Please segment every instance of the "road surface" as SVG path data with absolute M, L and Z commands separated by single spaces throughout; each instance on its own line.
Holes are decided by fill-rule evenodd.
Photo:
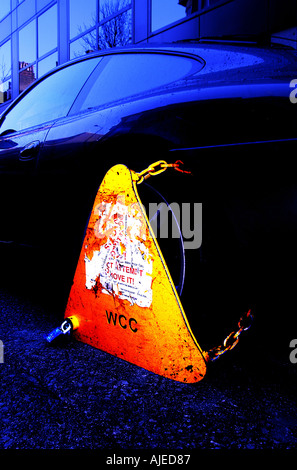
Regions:
M 255 452 L 275 451 L 290 452 L 297 447 L 296 364 L 289 362 L 289 340 L 297 336 L 297 331 L 287 323 L 278 342 L 276 329 L 266 329 L 257 319 L 234 350 L 209 366 L 206 377 L 198 384 L 184 384 L 168 380 L 87 345 L 70 339 L 48 345 L 43 337 L 62 322 L 64 306 L 58 293 L 59 276 L 42 274 L 43 261 L 40 257 L 36 266 L 32 261 L 32 254 L 2 258 L 3 273 L 0 288 L 1 329 L 0 338 L 4 347 L 3 361 L 0 365 L 1 388 L 0 403 L 0 448 L 2 452 L 29 450 L 86 450 L 103 451 L 109 455 L 135 455 L 139 451 L 154 452 L 161 449 L 164 454 L 174 450 L 187 455 L 199 451 L 244 451 Z

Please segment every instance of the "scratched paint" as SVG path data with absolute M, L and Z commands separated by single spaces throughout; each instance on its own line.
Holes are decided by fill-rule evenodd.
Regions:
M 143 221 L 138 216 L 140 209 L 138 204 L 125 205 L 125 197 L 121 195 L 117 199 L 115 205 L 111 202 L 104 202 L 98 205 L 97 209 L 99 218 L 94 228 L 95 237 L 106 240 L 99 250 L 95 250 L 91 255 L 85 255 L 86 283 L 86 288 L 91 289 L 95 287 L 99 277 L 103 295 L 117 295 L 121 299 L 127 299 L 131 305 L 136 304 L 142 307 L 150 307 L 152 300 L 152 283 L 153 259 L 148 248 L 145 244 L 146 234 Z

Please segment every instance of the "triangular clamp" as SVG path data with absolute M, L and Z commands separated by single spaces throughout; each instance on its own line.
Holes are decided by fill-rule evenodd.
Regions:
M 64 317 L 76 317 L 79 325 L 73 333 L 74 337 L 79 340 L 153 372 L 174 380 L 191 383 L 200 381 L 206 373 L 206 359 L 191 330 L 170 274 L 139 197 L 136 186 L 137 174 L 122 165 L 116 165 L 107 172 L 97 193 L 82 247 Z

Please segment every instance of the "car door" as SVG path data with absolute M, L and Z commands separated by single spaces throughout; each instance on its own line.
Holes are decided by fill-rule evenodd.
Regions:
M 24 233 L 24 229 L 30 225 L 30 212 L 27 207 L 32 207 L 32 198 L 35 194 L 34 187 L 36 164 L 38 156 L 42 151 L 42 147 L 49 128 L 51 124 L 46 124 L 22 131 L 10 132 L 0 138 L 0 226 L 0 240 L 5 241 L 10 240 L 19 241 L 27 239 Z
M 71 220 L 71 232 L 73 240 L 74 223 L 81 236 L 98 187 L 106 171 L 114 164 L 119 162 L 128 163 L 134 158 L 134 163 L 140 164 L 140 170 L 146 162 L 139 163 L 139 156 L 131 153 L 131 149 L 120 148 L 120 152 L 107 152 L 102 149 L 102 141 L 110 142 L 115 134 L 119 136 L 129 133 L 130 117 L 129 107 L 134 105 L 132 113 L 142 112 L 143 107 L 137 105 L 137 101 L 141 99 L 153 90 L 159 89 L 165 85 L 200 70 L 203 65 L 196 57 L 149 51 L 135 52 L 128 50 L 124 52 L 112 51 L 104 55 L 82 88 L 67 116 L 58 119 L 49 130 L 46 141 L 46 147 L 40 160 L 39 170 L 43 178 L 50 173 L 55 173 L 56 196 L 61 201 L 57 205 L 61 211 L 59 221 L 57 213 L 52 215 L 62 228 L 64 220 Z M 69 227 L 64 224 L 65 232 L 69 231 Z M 132 117 L 131 122 L 138 119 Z M 57 156 L 57 148 L 61 150 Z M 101 145 L 95 144 L 101 140 Z
M 54 71 L 38 81 L 32 86 L 11 106 L 3 113 L 0 124 L 0 240 L 10 240 L 25 241 L 39 238 L 38 227 L 44 213 L 42 209 L 44 193 L 40 193 L 41 186 L 38 173 L 38 163 L 45 149 L 45 142 L 48 131 L 56 120 L 66 115 L 81 88 L 100 59 L 99 57 L 78 61 Z M 55 152 L 59 154 L 59 147 Z

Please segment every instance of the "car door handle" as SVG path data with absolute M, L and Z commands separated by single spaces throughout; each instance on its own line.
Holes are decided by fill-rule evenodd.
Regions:
M 38 153 L 40 146 L 40 141 L 34 141 L 26 145 L 20 153 L 19 160 L 23 162 L 30 161 L 34 160 L 36 157 Z

